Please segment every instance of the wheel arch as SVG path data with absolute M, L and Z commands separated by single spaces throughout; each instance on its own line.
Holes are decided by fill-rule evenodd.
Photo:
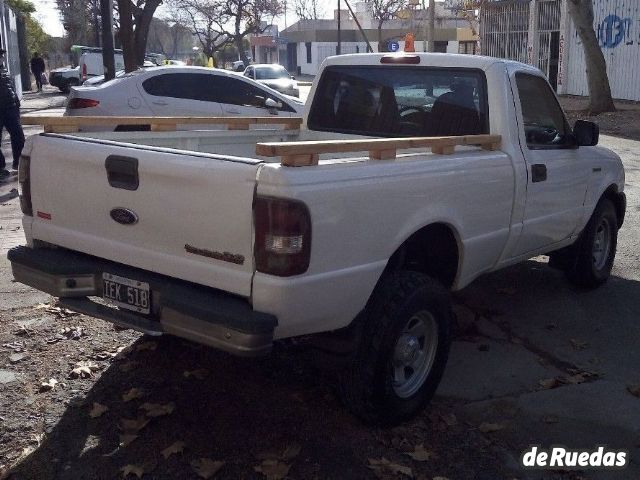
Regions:
M 463 252 L 462 243 L 457 229 L 447 222 L 433 222 L 418 229 L 406 238 L 395 250 L 390 257 L 384 272 L 383 276 L 387 273 L 403 269 L 422 272 L 440 281 L 445 287 L 450 288 L 454 285 L 459 273 L 461 260 Z
M 626 209 L 626 197 L 624 193 L 619 191 L 617 184 L 611 184 L 604 192 L 601 196 L 599 200 L 600 201 L 605 198 L 610 200 L 613 204 L 616 212 L 616 215 L 618 222 L 617 228 L 619 229 L 623 226 L 624 221 Z

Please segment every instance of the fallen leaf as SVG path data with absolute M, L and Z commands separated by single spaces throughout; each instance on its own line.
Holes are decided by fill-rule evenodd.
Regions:
M 157 417 L 167 415 L 172 413 L 175 408 L 175 402 L 170 402 L 166 404 L 156 404 L 147 402 L 143 404 L 138 408 L 145 410 L 148 417 Z
M 264 459 L 260 465 L 254 467 L 255 471 L 265 476 L 269 480 L 282 480 L 287 476 L 291 466 L 277 459 Z
M 406 452 L 403 454 L 410 456 L 414 460 L 420 462 L 427 461 L 433 456 L 433 452 L 425 449 L 423 444 L 419 444 L 414 447 L 414 452 Z
M 157 343 L 152 341 L 147 341 L 149 342 L 143 342 L 138 345 L 137 344 L 136 351 L 152 351 L 156 350 L 157 346 Z
M 124 479 L 130 475 L 134 475 L 138 478 L 141 478 L 144 474 L 144 470 L 142 466 L 135 465 L 131 464 L 128 464 L 121 468 L 120 470 L 123 474 Z
M 89 414 L 90 418 L 97 418 L 103 415 L 109 408 L 106 406 L 97 402 L 94 402 L 91 410 Z
M 284 451 L 281 458 L 286 461 L 288 461 L 292 460 L 299 455 L 299 454 L 301 450 L 301 446 L 297 444 L 293 444 L 289 446 L 284 450 Z
M 570 339 L 570 342 L 572 346 L 575 350 L 584 350 L 588 345 L 587 341 L 583 341 L 573 338 L 575 339 Z
M 575 384 L 579 384 L 583 383 L 587 380 L 586 379 L 585 375 L 581 374 L 577 374 L 569 376 L 560 378 L 561 383 Z
M 480 424 L 479 429 L 482 433 L 490 433 L 502 430 L 506 427 L 504 425 L 499 423 L 494 423 L 484 422 Z
M 132 400 L 140 398 L 144 396 L 144 392 L 140 389 L 134 387 L 129 390 L 122 395 L 122 399 L 124 402 L 128 402 Z
M 120 440 L 119 447 L 125 447 L 132 443 L 134 440 L 138 438 L 138 434 L 126 433 L 119 436 Z
M 190 462 L 192 468 L 196 473 L 200 477 L 206 480 L 212 477 L 221 469 L 225 462 L 221 461 L 214 461 L 208 458 L 200 458 Z
M 20 325 L 19 329 L 18 330 L 13 332 L 14 335 L 21 336 L 32 336 L 35 332 L 34 330 L 30 328 L 23 325 Z
M 68 339 L 79 340 L 82 336 L 86 336 L 86 332 L 84 330 L 81 326 L 77 326 L 73 327 L 66 327 L 60 330 L 58 334 L 62 335 Z
M 51 378 L 46 382 L 42 382 L 40 386 L 40 391 L 48 391 L 54 389 L 57 384 L 60 383 L 55 379 Z
M 88 378 L 93 376 L 93 372 L 99 370 L 99 366 L 91 361 L 81 361 L 76 363 L 74 367 L 70 373 L 70 378 Z
M 126 433 L 136 433 L 145 427 L 150 421 L 150 419 L 144 416 L 141 416 L 135 419 L 121 419 L 119 424 L 119 428 Z
M 166 459 L 168 459 L 171 455 L 175 454 L 179 454 L 183 452 L 185 447 L 185 442 L 183 441 L 176 441 L 168 447 L 161 451 L 162 456 Z
M 374 459 L 370 458 L 368 459 L 369 463 L 368 468 L 372 469 L 375 472 L 382 474 L 397 474 L 399 473 L 407 476 L 413 479 L 413 473 L 411 468 L 406 466 L 390 462 L 389 460 L 384 457 L 380 459 Z
M 199 380 L 203 380 L 208 376 L 209 372 L 207 369 L 195 369 L 197 370 L 189 371 L 184 371 L 183 374 L 184 377 L 187 378 L 193 377 Z
M 556 378 L 548 378 L 550 379 L 545 379 L 541 380 L 538 382 L 542 390 L 543 389 L 551 389 L 556 387 L 560 384 Z
M 636 385 L 627 385 L 627 390 L 630 394 L 639 398 L 640 398 L 640 384 Z

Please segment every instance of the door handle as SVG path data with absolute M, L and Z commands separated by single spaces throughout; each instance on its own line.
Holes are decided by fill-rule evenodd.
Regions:
M 547 168 L 545 164 L 533 164 L 531 167 L 531 171 L 532 177 L 531 179 L 532 183 L 541 182 L 547 180 Z
M 239 114 L 240 112 L 238 110 L 229 108 L 224 110 L 228 113 L 235 114 Z
M 109 185 L 115 188 L 130 190 L 137 190 L 139 185 L 138 164 L 138 160 L 137 158 L 115 155 L 111 155 L 105 159 L 105 167 L 107 174 Z
M 168 102 L 162 101 L 152 101 L 153 104 L 157 105 L 164 106 L 168 105 Z

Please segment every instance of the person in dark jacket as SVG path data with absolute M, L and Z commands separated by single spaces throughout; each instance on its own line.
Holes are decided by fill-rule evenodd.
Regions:
M 35 52 L 30 62 L 30 67 L 33 74 L 36 80 L 37 91 L 40 92 L 42 91 L 42 75 L 45 70 L 45 63 L 43 59 L 39 55 L 37 52 Z
M 13 169 L 18 170 L 20 156 L 24 145 L 25 139 L 22 127 L 20 121 L 20 102 L 16 92 L 13 80 L 4 66 L 4 59 L 5 51 L 0 48 L 0 144 L 1 142 L 2 129 L 5 128 L 10 135 L 13 155 Z M 8 177 L 10 174 L 5 168 L 5 158 L 0 148 L 0 179 Z

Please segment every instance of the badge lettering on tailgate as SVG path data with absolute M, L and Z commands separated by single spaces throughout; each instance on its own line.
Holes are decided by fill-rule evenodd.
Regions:
M 185 243 L 184 249 L 189 253 L 219 260 L 240 265 L 244 264 L 245 258 L 242 254 L 235 254 L 228 252 L 219 252 L 195 247 Z

